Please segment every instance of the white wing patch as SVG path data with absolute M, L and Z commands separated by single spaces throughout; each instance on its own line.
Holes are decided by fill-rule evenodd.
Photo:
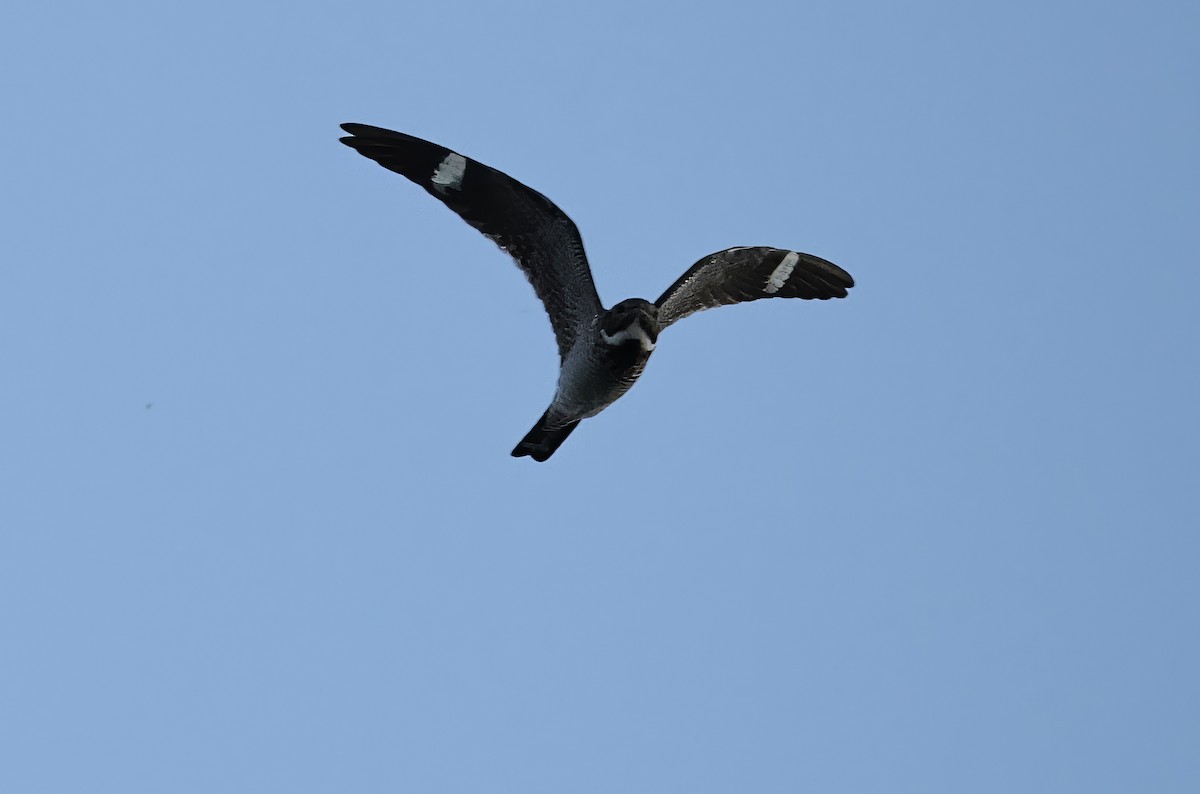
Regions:
M 452 151 L 442 161 L 436 169 L 432 177 L 432 182 L 437 189 L 444 192 L 448 189 L 460 190 L 466 166 L 466 158 Z
M 791 274 L 799 260 L 800 256 L 798 252 L 788 252 L 788 253 L 770 275 L 762 291 L 768 294 L 773 294 L 782 288 Z

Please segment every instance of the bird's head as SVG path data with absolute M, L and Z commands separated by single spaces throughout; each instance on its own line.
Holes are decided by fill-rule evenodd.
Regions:
M 617 304 L 601 317 L 600 332 L 601 342 L 612 347 L 636 345 L 644 352 L 648 353 L 654 350 L 660 328 L 658 320 L 658 308 L 653 304 L 641 298 L 630 298 Z

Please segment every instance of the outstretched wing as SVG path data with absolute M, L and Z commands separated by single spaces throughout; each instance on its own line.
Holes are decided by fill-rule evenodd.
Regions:
M 853 278 L 837 265 L 809 254 L 768 247 L 735 247 L 703 257 L 662 294 L 657 302 L 660 327 L 665 328 L 680 319 L 699 311 L 719 306 L 768 298 L 830 299 L 846 297 L 848 289 L 854 286 Z
M 548 313 L 557 341 L 561 359 L 570 348 L 578 330 L 588 324 L 602 309 L 589 268 L 579 232 L 568 216 L 546 197 L 497 170 L 438 145 L 406 134 L 362 124 L 348 123 L 340 126 L 351 135 L 340 141 L 388 169 L 415 182 L 512 256 L 529 280 Z

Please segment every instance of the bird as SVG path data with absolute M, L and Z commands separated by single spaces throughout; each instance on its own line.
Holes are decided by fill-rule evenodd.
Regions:
M 576 223 L 547 197 L 502 172 L 441 145 L 400 132 L 365 124 L 346 122 L 341 143 L 415 183 L 510 255 L 526 276 L 547 312 L 557 343 L 560 365 L 556 389 L 548 408 L 510 454 L 544 463 L 584 419 L 594 417 L 626 393 L 641 376 L 662 331 L 685 317 L 709 308 L 769 298 L 829 299 L 846 297 L 855 282 L 844 269 L 815 255 L 767 246 L 737 246 L 701 257 L 653 302 L 640 298 L 625 299 L 606 310 L 599 297 Z

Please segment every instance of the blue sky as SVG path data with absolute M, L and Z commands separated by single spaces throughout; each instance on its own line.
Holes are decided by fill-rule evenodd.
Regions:
M 0 790 L 16 792 L 796 792 L 1186 792 L 1200 788 L 1200 717 L 1197 252 L 1200 248 L 1200 12 L 1187 3 L 611 3 L 107 4 L 13 2 L 0 11 L 3 282 L 0 297 Z M 557 359 L 548 324 L 528 285 L 504 255 L 419 189 L 336 143 L 340 121 L 374 123 L 428 138 L 502 169 L 551 197 L 580 225 L 603 300 L 656 296 L 701 254 L 739 244 L 807 250 L 843 265 L 859 283 L 845 302 L 766 301 L 702 313 L 669 329 L 640 384 L 542 465 L 508 457 L 552 394 Z

